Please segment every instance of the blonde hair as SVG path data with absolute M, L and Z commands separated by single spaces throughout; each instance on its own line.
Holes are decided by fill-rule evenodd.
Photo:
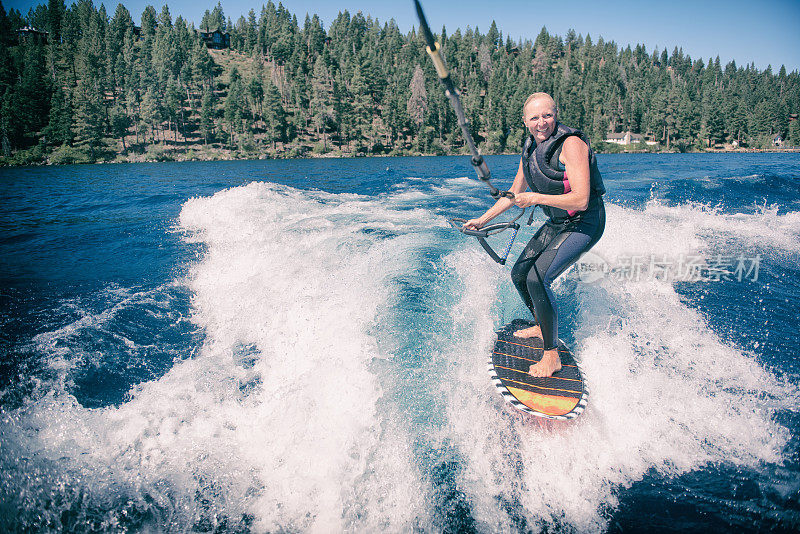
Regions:
M 523 119 L 524 117 L 524 111 L 528 104 L 533 101 L 538 99 L 542 99 L 546 100 L 551 107 L 553 111 L 557 114 L 557 107 L 555 102 L 551 96 L 547 93 L 543 92 L 536 92 L 528 96 L 522 108 Z

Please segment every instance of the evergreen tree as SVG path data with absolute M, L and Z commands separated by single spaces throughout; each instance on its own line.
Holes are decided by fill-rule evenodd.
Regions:
M 12 117 L 13 124 L 11 129 L 14 133 L 12 144 L 18 147 L 25 147 L 29 142 L 28 135 L 38 133 L 47 123 L 50 104 L 50 79 L 47 74 L 44 55 L 45 51 L 43 46 L 27 41 L 23 46 L 24 57 L 20 76 L 14 88 L 12 99 L 15 104 Z
M 417 131 L 420 130 L 425 120 L 425 114 L 427 110 L 427 91 L 425 85 L 425 80 L 422 68 L 417 64 L 412 77 L 410 87 L 411 95 L 407 104 L 407 111 L 409 116 Z
M 746 103 L 743 99 L 739 99 L 738 102 L 734 101 L 730 109 L 732 110 L 729 115 L 729 133 L 740 143 L 747 132 L 748 116 Z
M 339 71 L 334 82 L 333 107 L 334 113 L 337 118 L 336 124 L 337 130 L 337 141 L 340 151 L 345 141 L 349 145 L 350 137 L 352 133 L 352 103 L 347 86 L 347 81 L 343 72 Z
M 141 34 L 146 39 L 155 36 L 157 22 L 157 15 L 154 7 L 148 5 L 143 12 L 141 18 Z
M 113 135 L 121 140 L 123 148 L 123 153 L 127 153 L 127 149 L 126 138 L 131 121 L 127 112 L 122 104 L 117 104 L 111 109 L 110 116 L 111 130 Z
M 157 94 L 156 90 L 152 86 L 147 88 L 142 98 L 140 106 L 140 112 L 142 128 L 145 132 L 149 130 L 151 134 L 151 143 L 156 144 L 158 140 L 158 136 L 161 131 L 161 127 L 163 120 L 163 108 L 161 104 L 162 100 L 161 95 Z
M 56 43 L 61 39 L 61 25 L 66 12 L 64 0 L 48 0 L 47 17 L 47 23 L 46 28 L 49 33 L 50 42 Z
M 322 135 L 323 145 L 323 150 L 327 153 L 327 129 L 335 119 L 333 105 L 333 81 L 327 68 L 323 60 L 317 60 L 314 65 L 312 81 L 312 94 L 310 102 L 310 110 L 312 114 L 312 119 L 317 135 Z
M 11 88 L 8 88 L 0 102 L 0 147 L 2 150 L 2 155 L 8 159 L 11 155 L 11 138 L 13 134 L 11 129 L 12 119 L 14 112 L 14 103 L 11 97 Z
M 800 120 L 796 119 L 790 122 L 788 130 L 787 141 L 788 145 L 795 147 L 800 147 Z
M 243 131 L 246 105 L 245 88 L 242 79 L 235 67 L 230 75 L 231 81 L 227 97 L 224 103 L 224 117 L 229 129 L 229 145 L 234 146 L 236 139 L 235 134 Z
M 206 20 L 204 16 L 204 23 L 201 23 L 201 28 L 208 32 L 218 31 L 225 33 L 228 29 L 224 12 L 220 1 L 217 4 L 209 14 Z
M 164 98 L 164 110 L 166 117 L 171 127 L 174 127 L 174 142 L 178 142 L 179 119 L 181 118 L 184 103 L 185 95 L 177 79 L 170 75 L 167 82 Z
M 142 121 L 141 118 L 141 103 L 138 91 L 132 86 L 126 90 L 125 97 L 125 109 L 127 110 L 130 121 L 134 128 L 136 146 L 140 144 L 140 130 Z
M 207 85 L 204 89 L 201 103 L 200 120 L 200 129 L 205 145 L 208 145 L 209 141 L 213 139 L 215 111 L 215 100 L 213 92 Z
M 96 90 L 96 86 L 89 81 L 80 79 L 76 88 L 77 104 L 75 111 L 73 125 L 73 130 L 77 146 L 88 150 L 89 159 L 93 161 L 98 157 L 98 153 L 103 147 L 102 142 L 104 131 L 104 110 L 99 92 Z
M 724 123 L 724 119 L 721 108 L 719 95 L 718 91 L 712 91 L 709 96 L 709 101 L 707 109 L 707 115 L 705 119 L 706 126 L 709 139 L 709 144 L 712 145 L 717 141 L 721 141 L 725 139 Z
M 249 9 L 246 29 L 245 40 L 246 50 L 250 53 L 256 48 L 257 40 L 257 22 L 255 12 L 253 9 Z
M 59 84 L 53 93 L 51 101 L 51 106 L 48 125 L 44 133 L 46 138 L 51 144 L 60 145 L 71 143 L 73 136 L 71 126 L 72 108 L 66 92 Z
M 352 109 L 350 117 L 352 122 L 352 130 L 356 137 L 356 150 L 361 146 L 360 139 L 367 137 L 367 133 L 370 122 L 369 117 L 371 113 L 371 98 L 367 91 L 367 87 L 365 79 L 361 72 L 360 66 L 357 64 L 354 70 L 349 89 L 351 95 Z
M 256 73 L 250 80 L 247 87 L 251 110 L 251 113 L 254 121 L 260 119 L 263 123 L 263 106 L 265 95 L 264 87 L 262 78 L 263 74 L 259 61 Z
M 277 87 L 268 79 L 265 94 L 265 119 L 267 126 L 267 141 L 272 143 L 273 150 L 276 150 L 276 141 L 283 141 L 285 137 L 286 121 L 286 114 L 282 104 L 282 99 Z

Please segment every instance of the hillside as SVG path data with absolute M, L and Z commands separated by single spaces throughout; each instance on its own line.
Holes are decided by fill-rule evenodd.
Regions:
M 230 37 L 230 49 L 209 50 L 198 32 L 164 6 L 159 13 L 148 5 L 138 26 L 122 4 L 111 16 L 88 1 L 65 7 L 63 0 L 53 0 L 23 16 L 13 8 L 6 14 L 0 3 L 0 91 L 4 96 L 0 112 L 1 157 L 4 164 L 254 158 L 465 153 L 456 119 L 438 83 L 433 67 L 415 33 L 402 34 L 393 21 L 381 24 L 366 15 L 343 13 L 325 30 L 317 16 L 307 17 L 301 26 L 293 14 L 271 2 L 231 24 L 218 6 L 204 16 L 202 28 L 217 30 Z M 603 142 L 610 134 L 629 131 L 657 142 L 646 150 L 672 151 L 705 150 L 735 146 L 751 149 L 773 149 L 776 138 L 800 147 L 800 75 L 781 67 L 778 73 L 732 62 L 722 67 L 718 59 L 694 60 L 679 49 L 648 52 L 643 45 L 621 49 L 614 43 L 569 32 L 565 37 L 551 35 L 543 28 L 534 41 L 512 42 L 492 23 L 486 35 L 471 29 L 440 32 L 439 39 L 457 85 L 475 137 L 484 153 L 516 153 L 525 134 L 518 116 L 525 97 L 536 90 L 550 92 L 559 104 L 560 120 L 585 131 L 599 151 L 631 149 Z M 23 27 L 46 28 L 32 33 Z

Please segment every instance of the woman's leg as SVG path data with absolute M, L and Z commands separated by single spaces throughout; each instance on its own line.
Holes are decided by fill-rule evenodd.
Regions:
M 539 255 L 557 234 L 549 225 L 544 225 L 538 229 L 536 233 L 526 246 L 514 265 L 511 272 L 511 277 L 514 284 L 523 301 L 536 319 L 535 308 L 530 294 L 528 290 L 527 281 L 528 274 Z
M 531 368 L 531 373 L 535 376 L 549 376 L 561 368 L 557 350 L 558 340 L 558 317 L 556 301 L 551 289 L 552 282 L 578 260 L 582 254 L 591 248 L 601 237 L 605 224 L 604 211 L 601 206 L 600 213 L 569 230 L 557 233 L 548 239 L 543 239 L 539 232 L 529 244 L 512 270 L 512 275 L 515 285 L 537 321 L 537 327 L 517 332 L 516 336 L 525 337 L 542 336 L 545 354 L 542 360 Z M 524 289 L 522 282 L 523 273 L 525 273 Z
M 553 281 L 566 270 L 587 250 L 593 237 L 579 232 L 563 232 L 550 242 L 535 261 L 533 267 L 529 272 L 526 280 L 527 288 L 532 300 L 541 331 L 545 350 L 557 348 L 558 340 L 558 316 L 556 300 L 551 288 Z

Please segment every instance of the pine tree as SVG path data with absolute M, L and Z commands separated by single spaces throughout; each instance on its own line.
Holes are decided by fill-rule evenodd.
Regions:
M 206 27 L 206 31 L 214 31 L 219 30 L 221 33 L 229 30 L 221 3 L 218 1 L 217 5 L 213 9 L 208 18 Z
M 206 86 L 203 91 L 200 115 L 200 131 L 203 136 L 204 144 L 208 146 L 209 140 L 213 140 L 215 111 L 215 101 L 214 94 L 210 87 Z
M 164 107 L 164 111 L 169 124 L 174 126 L 174 142 L 178 143 L 178 131 L 179 121 L 183 107 L 185 94 L 176 78 L 170 75 L 168 79 L 165 91 Z
M 229 129 L 229 143 L 232 147 L 235 143 L 235 133 L 243 132 L 244 113 L 246 104 L 244 84 L 235 67 L 230 75 L 231 81 L 227 97 L 224 103 L 224 117 Z
M 800 119 L 795 119 L 790 122 L 788 130 L 787 141 L 788 145 L 795 147 L 800 147 Z
M 141 16 L 141 34 L 146 39 L 155 36 L 157 22 L 157 15 L 154 7 L 147 5 Z
M 102 142 L 104 131 L 104 110 L 100 96 L 95 85 L 89 81 L 80 79 L 76 91 L 76 97 L 77 103 L 73 123 L 73 129 L 77 146 L 88 149 L 90 160 L 94 161 L 102 147 Z
M 317 135 L 322 135 L 323 145 L 323 150 L 327 153 L 327 130 L 329 126 L 335 119 L 333 105 L 333 82 L 329 72 L 323 61 L 318 59 L 314 65 L 312 81 L 312 93 L 310 101 L 310 110 L 312 115 L 312 119 Z
M 247 24 L 245 34 L 245 48 L 248 53 L 251 53 L 255 50 L 257 42 L 257 22 L 255 12 L 252 8 L 248 13 Z
M 12 131 L 16 132 L 12 141 L 15 146 L 22 147 L 29 143 L 28 137 L 38 132 L 46 125 L 50 106 L 50 79 L 47 74 L 44 55 L 46 50 L 42 45 L 26 42 L 23 46 L 24 57 L 20 76 L 13 92 L 14 110 Z
M 263 106 L 265 95 L 264 87 L 262 78 L 263 74 L 260 61 L 256 64 L 258 65 L 255 75 L 250 80 L 247 86 L 247 90 L 250 103 L 251 111 L 254 121 L 260 119 L 263 124 L 264 119 Z
M 157 94 L 156 90 L 151 85 L 145 92 L 142 98 L 140 107 L 141 123 L 146 132 L 148 129 L 151 133 L 151 143 L 156 144 L 158 135 L 163 121 L 163 108 L 161 104 L 162 100 L 161 95 Z
M 356 151 L 361 145 L 361 140 L 367 137 L 370 124 L 369 118 L 372 109 L 371 102 L 371 98 L 368 92 L 365 79 L 361 72 L 360 66 L 356 64 L 350 84 L 349 91 L 351 95 L 352 109 L 351 119 L 353 130 L 356 140 Z
M 407 107 L 407 111 L 412 123 L 415 127 L 416 131 L 420 131 L 425 119 L 425 115 L 428 106 L 427 101 L 427 91 L 425 85 L 425 80 L 423 71 L 419 64 L 417 64 L 412 77 L 410 85 L 411 96 L 408 100 Z
M 121 140 L 123 147 L 123 153 L 127 154 L 127 147 L 125 139 L 128 133 L 128 129 L 131 122 L 127 112 L 121 104 L 117 104 L 111 109 L 110 116 L 111 130 L 113 135 Z
M 723 141 L 725 137 L 724 124 L 724 119 L 719 95 L 719 91 L 713 91 L 710 96 L 708 115 L 706 118 L 706 122 L 710 143 L 712 145 L 717 141 Z
M 53 93 L 51 101 L 51 106 L 48 125 L 44 134 L 47 140 L 54 145 L 62 145 L 71 143 L 73 136 L 71 126 L 72 109 L 68 95 L 61 85 L 58 85 Z
M 276 86 L 269 79 L 267 83 L 265 97 L 265 118 L 267 126 L 267 141 L 272 143 L 273 150 L 276 150 L 276 141 L 283 141 L 285 137 L 286 121 L 286 114 L 282 104 L 282 98 Z

